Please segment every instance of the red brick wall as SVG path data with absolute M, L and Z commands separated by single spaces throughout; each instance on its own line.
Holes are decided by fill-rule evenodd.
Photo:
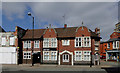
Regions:
M 44 34 L 43 37 L 44 38 L 56 38 L 57 36 L 54 29 L 52 28 L 50 29 L 46 29 Z

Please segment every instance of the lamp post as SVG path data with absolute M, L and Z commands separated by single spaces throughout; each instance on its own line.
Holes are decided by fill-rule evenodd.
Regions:
M 28 12 L 28 16 L 31 16 L 33 19 L 33 25 L 32 29 L 33 27 L 32 38 L 32 66 L 34 66 L 33 59 L 33 51 L 34 39 L 34 16 L 30 13 L 32 12 Z

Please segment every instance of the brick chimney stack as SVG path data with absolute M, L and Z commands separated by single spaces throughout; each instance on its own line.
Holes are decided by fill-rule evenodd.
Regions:
M 99 28 L 95 28 L 95 32 L 100 38 L 100 29 Z
M 64 24 L 64 28 L 67 28 L 67 24 Z

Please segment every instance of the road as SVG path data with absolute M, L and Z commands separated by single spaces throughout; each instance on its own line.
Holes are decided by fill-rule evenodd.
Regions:
M 89 65 L 76 65 L 72 66 L 64 65 L 53 65 L 43 64 L 39 65 L 41 64 L 36 64 L 36 65 L 32 67 L 31 64 L 27 64 L 17 65 L 2 65 L 2 69 L 3 73 L 8 73 L 8 71 L 12 73 L 16 72 L 16 73 L 20 72 L 24 73 L 25 71 L 25 73 L 29 71 L 30 72 L 34 72 L 32 71 L 37 72 L 44 71 L 48 72 L 53 71 L 64 71 L 62 72 L 67 71 L 73 72 L 74 71 L 78 72 L 78 71 L 86 73 L 88 73 L 93 72 L 91 73 L 96 72 L 94 73 L 98 72 L 107 73 L 111 73 L 113 71 L 119 72 L 120 73 L 120 63 L 114 62 L 109 62 L 101 61 L 101 62 L 100 66 L 93 66 L 91 69 Z M 13 71 L 15 72 L 12 72 Z

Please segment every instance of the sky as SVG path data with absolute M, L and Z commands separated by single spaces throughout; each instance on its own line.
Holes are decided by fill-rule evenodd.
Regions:
M 109 39 L 110 35 L 111 34 L 112 34 L 115 28 L 115 25 L 118 21 L 118 2 L 13 2 L 8 2 L 5 0 L 6 2 L 2 2 L 2 6 L 0 3 L 0 15 L 2 20 L 0 20 L 1 23 L 3 28 L 7 31 L 15 31 L 15 26 L 19 26 L 25 29 L 32 29 L 32 18 L 26 14 L 30 11 L 35 18 L 35 29 L 40 29 L 45 28 L 49 26 L 49 24 L 52 24 L 52 27 L 55 28 L 60 28 L 64 26 L 64 20 L 63 16 L 65 13 L 65 23 L 66 23 L 68 27 L 75 27 L 82 26 L 82 20 L 84 24 L 83 25 L 94 31 L 94 30 L 96 27 L 100 28 L 101 32 L 102 41 L 105 41 Z

